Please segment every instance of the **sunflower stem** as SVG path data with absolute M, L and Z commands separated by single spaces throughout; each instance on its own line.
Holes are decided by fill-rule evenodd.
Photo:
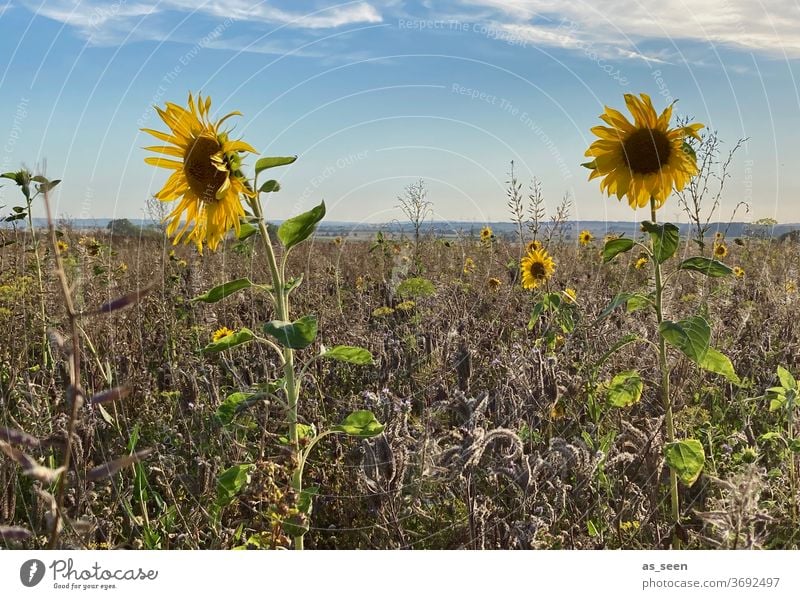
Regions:
M 302 490 L 302 455 L 299 444 L 299 440 L 297 427 L 298 419 L 299 382 L 295 375 L 294 352 L 291 348 L 283 348 L 283 368 L 287 400 L 288 436 L 296 464 L 292 477 L 291 485 L 299 500 Z M 258 194 L 251 204 L 255 215 L 258 220 L 259 231 L 264 243 L 273 286 L 276 309 L 278 320 L 289 321 L 289 314 L 288 293 L 285 283 L 285 255 L 279 267 L 264 218 L 260 198 Z M 304 546 L 304 539 L 302 534 L 293 537 L 294 548 L 301 551 Z
M 670 395 L 669 367 L 667 357 L 666 343 L 664 338 L 659 332 L 658 339 L 658 347 L 659 367 L 661 375 L 661 397 L 665 412 L 665 422 L 667 443 L 675 442 L 675 434 L 673 414 L 673 407 Z M 680 549 L 681 542 L 677 532 L 677 527 L 680 523 L 680 509 L 678 492 L 677 473 L 670 467 L 670 486 L 671 516 L 674 526 L 672 545 L 673 549 Z M 664 287 L 660 262 L 655 258 L 655 247 L 652 248 L 655 284 L 655 307 L 659 331 L 663 318 L 663 291 Z M 651 198 L 651 222 L 656 223 L 656 211 L 655 200 Z

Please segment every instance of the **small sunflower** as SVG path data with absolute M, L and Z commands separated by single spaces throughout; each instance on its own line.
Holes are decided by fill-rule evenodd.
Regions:
M 728 254 L 728 250 L 727 246 L 724 242 L 714 243 L 713 250 L 713 254 L 715 258 L 720 259 L 725 258 Z
M 66 242 L 62 240 L 58 240 L 57 243 L 57 247 L 58 251 L 62 254 L 66 252 L 69 248 L 69 246 Z
M 745 271 L 739 266 L 734 266 L 732 270 L 735 277 L 738 278 L 743 278 L 745 275 Z
M 535 251 L 543 249 L 543 246 L 541 242 L 537 240 L 532 240 L 526 244 L 526 252 L 531 253 Z
M 529 253 L 521 259 L 520 267 L 522 278 L 522 286 L 526 289 L 535 289 L 549 279 L 555 271 L 555 262 L 545 249 L 540 249 Z
M 486 226 L 481 229 L 480 234 L 480 238 L 481 242 L 486 243 L 490 242 L 494 236 L 492 229 L 488 226 Z
M 594 240 L 594 236 L 589 230 L 584 230 L 580 232 L 578 239 L 581 246 L 588 246 Z
M 468 274 L 472 273 L 475 269 L 475 263 L 473 259 L 469 257 L 468 256 L 465 260 L 463 268 L 463 272 L 464 274 Z
M 230 229 L 239 234 L 240 218 L 245 214 L 240 197 L 255 197 L 241 170 L 242 152 L 257 153 L 250 145 L 240 140 L 230 140 L 228 133 L 220 129 L 225 120 L 240 112 L 232 112 L 215 122 L 209 120 L 211 98 L 198 95 L 197 103 L 189 93 L 187 109 L 168 102 L 165 109 L 155 108 L 169 129 L 170 134 L 150 129 L 141 129 L 170 145 L 145 147 L 161 156 L 145 158 L 146 163 L 174 171 L 162 189 L 154 196 L 164 202 L 181 200 L 165 220 L 169 220 L 167 234 L 174 237 L 173 243 L 177 244 L 191 227 L 185 241 L 193 241 L 201 253 L 205 243 L 214 251 Z M 164 156 L 179 158 L 174 160 Z M 180 222 L 185 216 L 185 224 Z
M 502 281 L 496 277 L 492 277 L 487 280 L 487 287 L 492 291 L 498 291 L 502 286 Z
M 625 102 L 634 119 L 633 124 L 620 112 L 607 106 L 600 118 L 610 126 L 596 126 L 590 130 L 600 138 L 592 143 L 584 155 L 593 158 L 586 166 L 591 169 L 590 180 L 598 177 L 602 178 L 600 185 L 602 191 L 621 199 L 627 196 L 629 205 L 634 208 L 645 208 L 653 197 L 656 208 L 660 208 L 675 187 L 680 192 L 698 171 L 694 154 L 684 150 L 684 139 L 688 137 L 700 139 L 698 132 L 704 125 L 697 123 L 670 129 L 669 124 L 672 113 L 672 104 L 658 116 L 648 95 L 642 93 L 638 98 L 631 94 L 624 94 Z
M 212 342 L 215 343 L 228 336 L 234 334 L 234 331 L 224 326 L 215 331 L 212 335 Z
M 577 293 L 575 289 L 571 288 L 566 288 L 563 292 L 566 301 L 571 304 L 576 302 L 577 298 Z
M 634 267 L 638 270 L 640 270 L 644 268 L 649 262 L 649 258 L 645 256 L 641 256 L 643 257 L 638 258 L 634 265 Z
M 794 294 L 797 292 L 798 288 L 796 283 L 794 280 L 790 280 L 785 283 L 785 290 L 787 294 Z
M 336 246 L 340 246 L 342 243 L 342 238 L 338 236 L 333 240 L 333 241 Z
M 715 231 L 714 238 L 715 242 L 720 242 L 724 240 L 724 235 L 722 232 L 718 231 L 716 233 Z

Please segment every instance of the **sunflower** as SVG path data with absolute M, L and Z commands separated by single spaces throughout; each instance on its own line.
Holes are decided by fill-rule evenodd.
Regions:
M 571 304 L 576 302 L 577 298 L 577 293 L 575 289 L 571 288 L 566 288 L 563 292 L 566 301 Z
M 502 281 L 496 277 L 492 277 L 487 280 L 487 284 L 488 288 L 492 291 L 498 291 L 502 285 Z
M 528 253 L 520 262 L 520 268 L 522 276 L 522 286 L 526 289 L 535 289 L 552 276 L 555 271 L 555 262 L 545 249 L 539 249 Z
M 62 240 L 58 240 L 57 243 L 58 252 L 62 254 L 67 252 L 69 248 L 69 246 L 66 242 Z
M 594 236 L 591 232 L 587 230 L 582 230 L 579 235 L 578 238 L 580 245 L 585 246 L 589 245 L 594 240 Z
M 745 274 L 745 271 L 739 266 L 734 266 L 732 270 L 733 273 L 736 278 L 743 278 Z
M 728 254 L 728 250 L 727 245 L 723 242 L 719 242 L 714 244 L 713 249 L 713 253 L 714 257 L 720 259 L 725 258 Z
M 633 209 L 646 207 L 652 198 L 656 209 L 662 206 L 673 189 L 681 191 L 698 171 L 694 154 L 684 150 L 684 138 L 689 137 L 700 139 L 698 132 L 704 125 L 697 123 L 670 129 L 669 124 L 672 113 L 672 104 L 658 116 L 648 95 L 642 93 L 639 98 L 631 94 L 625 94 L 625 102 L 634 119 L 633 124 L 620 112 L 607 106 L 600 118 L 610 126 L 595 126 L 590 130 L 600 138 L 592 143 L 584 155 L 593 158 L 586 166 L 591 169 L 590 180 L 601 176 L 601 191 L 616 195 L 620 200 L 627 195 L 629 204 Z
M 257 153 L 250 145 L 240 140 L 230 140 L 227 132 L 219 130 L 224 121 L 239 112 L 232 112 L 215 122 L 209 120 L 211 98 L 198 95 L 197 103 L 189 93 L 187 109 L 168 102 L 165 109 L 155 107 L 159 115 L 172 132 L 166 133 L 150 129 L 142 130 L 171 145 L 151 146 L 144 148 L 162 155 L 144 159 L 146 163 L 174 171 L 162 189 L 155 194 L 156 199 L 166 201 L 181 200 L 165 219 L 170 221 L 167 228 L 167 234 L 174 237 L 173 243 L 177 244 L 191 227 L 185 241 L 193 240 L 201 254 L 204 242 L 214 251 L 229 230 L 239 233 L 240 219 L 245 214 L 240 196 L 255 197 L 240 169 L 242 152 Z M 177 157 L 177 161 L 164 156 Z M 180 223 L 185 216 L 185 223 Z
M 634 267 L 638 270 L 639 270 L 643 268 L 648 264 L 649 260 L 649 258 L 645 256 L 640 256 L 637 260 L 634 265 Z
M 790 280 L 785 283 L 785 290 L 787 294 L 794 294 L 796 293 L 798 288 L 796 283 L 794 280 Z
M 216 343 L 217 342 L 226 337 L 234 334 L 234 331 L 224 326 L 215 331 L 212 335 L 212 342 Z
M 491 241 L 494 235 L 492 229 L 488 225 L 481 229 L 480 234 L 480 238 L 481 242 L 486 243 Z
M 714 238 L 715 242 L 720 242 L 724 240 L 724 235 L 722 232 L 718 231 L 716 233 L 715 231 Z
M 543 249 L 543 246 L 541 242 L 537 240 L 532 240 L 526 244 L 526 252 L 531 253 L 535 251 Z
M 463 272 L 464 274 L 468 274 L 472 273 L 475 269 L 475 263 L 473 259 L 469 257 L 468 256 L 465 260 L 463 268 Z

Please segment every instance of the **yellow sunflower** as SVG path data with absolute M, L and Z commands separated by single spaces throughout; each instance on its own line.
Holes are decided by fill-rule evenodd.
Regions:
M 224 326 L 215 331 L 212 335 L 212 342 L 216 343 L 220 340 L 230 335 L 234 334 L 234 331 Z
M 239 233 L 240 219 L 245 214 L 240 196 L 255 197 L 241 171 L 241 152 L 257 153 L 250 145 L 240 140 L 230 140 L 227 132 L 219 130 L 224 121 L 240 112 L 232 112 L 215 122 L 209 120 L 211 98 L 198 95 L 197 103 L 189 93 L 187 109 L 168 102 L 165 109 L 155 107 L 159 115 L 172 132 L 166 133 L 150 129 L 141 129 L 170 145 L 152 146 L 144 148 L 162 155 L 144 159 L 146 163 L 174 171 L 164 186 L 154 197 L 162 201 L 181 200 L 165 220 L 169 220 L 167 234 L 174 237 L 173 243 L 177 244 L 191 227 L 185 241 L 193 240 L 201 254 L 204 242 L 214 251 L 229 230 Z M 172 156 L 179 160 L 168 159 L 164 156 Z
M 720 259 L 725 258 L 728 254 L 728 250 L 727 246 L 724 242 L 714 243 L 713 250 L 713 254 L 715 258 Z
M 475 263 L 473 259 L 469 257 L 468 256 L 465 260 L 463 268 L 463 272 L 464 274 L 468 274 L 472 273 L 475 269 Z
M 589 230 L 584 230 L 580 232 L 578 238 L 579 242 L 582 246 L 586 246 L 592 243 L 594 236 Z
M 493 237 L 493 232 L 490 226 L 486 226 L 480 230 L 480 238 L 481 242 L 490 242 Z
M 532 240 L 526 244 L 526 253 L 531 253 L 538 250 L 543 249 L 543 246 L 541 242 L 537 240 Z
M 631 94 L 625 94 L 625 102 L 634 119 L 633 124 L 620 112 L 607 106 L 600 118 L 610 126 L 595 126 L 590 130 L 600 138 L 592 143 L 584 155 L 594 159 L 584 165 L 591 169 L 590 180 L 601 176 L 601 190 L 620 199 L 627 196 L 629 205 L 633 208 L 645 208 L 653 197 L 656 208 L 660 208 L 674 188 L 680 192 L 698 171 L 694 154 L 684 150 L 684 138 L 689 137 L 700 139 L 698 131 L 705 126 L 697 122 L 670 130 L 669 123 L 672 113 L 672 104 L 658 116 L 648 95 L 642 93 L 639 98 Z
M 496 277 L 492 277 L 487 280 L 487 284 L 488 288 L 492 291 L 498 291 L 502 285 L 502 281 Z
M 649 262 L 649 258 L 645 256 L 640 256 L 637 260 L 634 265 L 637 270 L 639 270 L 645 267 Z
M 545 249 L 539 249 L 528 253 L 520 262 L 520 268 L 522 276 L 522 286 L 526 289 L 535 289 L 552 276 L 555 271 L 555 262 Z
M 732 270 L 735 277 L 738 278 L 743 278 L 745 274 L 745 271 L 739 266 L 734 266 Z

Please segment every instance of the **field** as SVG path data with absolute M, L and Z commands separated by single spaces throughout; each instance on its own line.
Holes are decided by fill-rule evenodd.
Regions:
M 642 299 L 653 291 L 652 268 L 641 268 L 635 248 L 603 263 L 601 239 L 580 246 L 574 239 L 553 237 L 545 246 L 555 262 L 554 275 L 533 292 L 521 287 L 518 263 L 526 248 L 512 238 L 377 237 L 373 240 L 311 238 L 290 253 L 286 271 L 304 280 L 291 296 L 293 313 L 316 315 L 320 333 L 298 356 L 314 356 L 324 346 L 357 346 L 370 350 L 372 362 L 309 361 L 299 407 L 299 447 L 317 442 L 303 473 L 307 489 L 298 495 L 291 484 L 297 457 L 288 438 L 283 389 L 264 385 L 281 377 L 280 357 L 257 339 L 220 352 L 205 351 L 219 328 L 258 331 L 277 314 L 265 291 L 252 286 L 216 302 L 192 301 L 211 288 L 233 280 L 270 281 L 263 239 L 227 240 L 214 252 L 173 245 L 162 235 L 135 238 L 58 226 L 60 257 L 79 318 L 83 396 L 126 385 L 117 401 L 80 401 L 74 426 L 70 427 L 69 324 L 46 231 L 4 230 L 0 261 L 0 438 L 14 459 L 0 459 L 0 518 L 7 547 L 46 547 L 53 526 L 54 477 L 36 477 L 11 448 L 14 441 L 46 469 L 60 465 L 69 428 L 73 428 L 71 467 L 64 486 L 60 546 L 83 548 L 213 549 L 289 547 L 302 525 L 306 548 L 486 548 L 655 549 L 679 542 L 685 548 L 797 548 L 799 543 L 794 394 L 790 372 L 797 372 L 800 307 L 797 292 L 798 244 L 753 238 L 728 241 L 722 263 L 744 269 L 740 276 L 709 276 L 687 268 L 675 272 L 663 294 L 662 313 L 675 323 L 698 313 L 711 325 L 710 346 L 730 358 L 739 385 L 668 346 L 668 378 L 676 439 L 696 439 L 701 446 L 702 473 L 668 455 L 658 342 L 654 307 Z M 384 427 L 379 434 L 317 436 L 355 410 L 370 410 Z M 104 303 L 138 290 L 148 291 L 119 310 L 97 311 Z M 95 469 L 141 449 L 153 450 L 100 476 Z M 677 523 L 671 511 L 671 472 L 679 474 Z M 698 252 L 684 237 L 669 265 Z

